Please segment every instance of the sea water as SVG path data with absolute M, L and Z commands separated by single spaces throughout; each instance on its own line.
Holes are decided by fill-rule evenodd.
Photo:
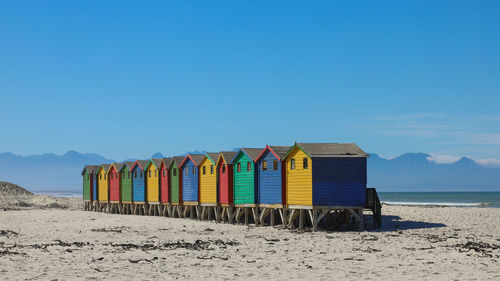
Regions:
M 423 206 L 447 206 L 470 207 L 493 207 L 500 208 L 500 192 L 378 192 L 379 198 L 383 203 L 390 205 Z M 82 193 L 61 191 L 50 191 L 46 192 L 34 192 L 38 194 L 46 195 L 56 197 L 82 197 Z
M 493 207 L 500 208 L 500 192 L 378 192 L 380 201 L 386 204 L 391 205 L 422 206 L 447 206 L 470 207 Z

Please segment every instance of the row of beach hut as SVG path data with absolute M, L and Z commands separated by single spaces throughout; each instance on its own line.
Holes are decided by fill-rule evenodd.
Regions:
M 204 219 L 214 218 L 219 221 L 239 222 L 243 215 L 246 223 L 250 220 L 257 224 L 269 223 L 274 225 L 276 216 L 284 225 L 293 225 L 295 220 L 299 218 L 299 227 L 303 226 L 305 219 L 316 229 L 319 221 L 325 216 L 355 220 L 359 226 L 364 224 L 363 209 L 370 208 L 374 210 L 368 203 L 373 201 L 369 195 L 375 191 L 367 189 L 367 154 L 354 143 L 296 143 L 291 146 L 272 146 L 268 145 L 264 148 L 242 148 L 237 151 L 225 151 L 216 153 L 194 154 L 158 159 L 142 160 L 87 166 L 82 170 L 83 182 L 83 196 L 86 210 L 106 211 L 114 213 L 135 214 L 147 214 Z

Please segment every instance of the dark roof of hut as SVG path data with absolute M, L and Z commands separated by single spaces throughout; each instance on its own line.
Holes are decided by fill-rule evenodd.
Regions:
M 165 166 L 165 167 L 169 168 L 173 161 L 174 161 L 172 157 L 171 159 L 170 157 L 168 158 L 163 158 L 162 160 Z
M 162 164 L 163 159 L 152 159 L 152 161 L 156 167 L 157 168 L 159 169 L 161 166 L 161 162 Z
M 111 164 L 102 164 L 101 166 L 103 167 L 106 173 L 107 173 L 111 166 Z
M 358 147 L 355 143 L 297 143 L 298 146 L 303 150 L 311 157 L 333 157 L 369 157 L 369 155 Z
M 286 155 L 291 146 L 269 146 L 278 156 L 281 161 Z
M 223 151 L 219 153 L 223 156 L 223 157 L 226 162 L 227 163 L 231 163 L 232 159 L 234 158 L 237 153 L 238 152 L 230 151 Z
M 82 171 L 81 175 L 82 174 L 83 175 L 86 169 L 89 173 L 95 173 L 97 170 L 99 166 L 97 165 L 86 165 Z
M 254 161 L 260 154 L 262 152 L 264 148 L 241 148 L 240 151 L 242 151 L 249 156 L 252 161 Z M 239 150 L 231 160 L 231 164 L 233 162 L 239 153 Z
M 207 159 L 208 157 L 210 161 L 211 160 L 214 164 L 217 164 L 219 153 L 206 153 Z
M 185 156 L 176 156 L 172 157 L 172 163 L 175 162 L 178 166 L 182 163 L 185 158 Z
M 147 167 L 149 160 L 137 160 L 137 161 L 142 169 L 145 169 Z
M 124 165 L 123 165 L 122 169 L 126 166 L 131 171 L 133 167 L 133 166 L 135 163 L 135 161 L 125 161 Z
M 199 165 L 205 156 L 204 154 L 190 154 L 188 155 L 196 165 L 197 166 Z
M 113 164 L 118 172 L 121 171 L 122 167 L 123 169 L 124 163 L 113 163 Z

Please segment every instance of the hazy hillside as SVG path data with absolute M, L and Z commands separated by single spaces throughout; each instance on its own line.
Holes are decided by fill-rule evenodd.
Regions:
M 427 160 L 430 155 L 422 153 L 407 153 L 389 160 L 379 157 L 375 154 L 372 154 L 368 161 L 368 181 L 370 186 L 373 186 L 382 191 L 444 191 L 448 190 L 455 191 L 500 191 L 500 168 L 487 168 L 479 165 L 469 158 L 464 157 L 452 164 L 438 164 Z
M 380 191 L 474 191 L 500 191 L 500 168 L 487 168 L 479 165 L 470 159 L 464 158 L 454 164 L 437 164 L 426 159 L 429 155 L 422 153 L 408 153 L 389 160 L 372 154 L 368 161 L 368 178 L 369 186 L 374 186 Z M 0 153 L 0 181 L 6 181 L 14 183 L 33 191 L 81 191 L 81 171 L 84 165 L 115 162 L 96 154 L 81 154 L 74 151 L 70 151 L 62 155 L 48 154 L 28 156 L 20 156 L 9 153 Z M 161 157 L 161 153 L 155 153 L 153 157 Z M 190 153 L 204 153 L 202 150 Z

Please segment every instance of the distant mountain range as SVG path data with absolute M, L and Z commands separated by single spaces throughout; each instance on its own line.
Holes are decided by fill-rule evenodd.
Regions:
M 408 153 L 388 160 L 372 153 L 368 161 L 368 185 L 376 188 L 380 191 L 500 191 L 500 168 L 489 168 L 479 165 L 471 159 L 465 157 L 452 164 L 438 164 L 427 159 L 431 156 L 424 153 Z M 111 163 L 115 161 L 96 154 L 89 153 L 83 154 L 74 151 L 70 151 L 62 155 L 47 154 L 28 156 L 21 156 L 10 153 L 0 153 L 0 181 L 6 181 L 14 183 L 26 188 L 31 191 L 70 191 L 81 192 L 81 180 L 80 173 L 85 165 L 104 163 Z M 154 153 L 151 158 L 158 158 L 163 157 L 161 153 Z M 205 153 L 205 151 L 193 151 L 187 153 Z

